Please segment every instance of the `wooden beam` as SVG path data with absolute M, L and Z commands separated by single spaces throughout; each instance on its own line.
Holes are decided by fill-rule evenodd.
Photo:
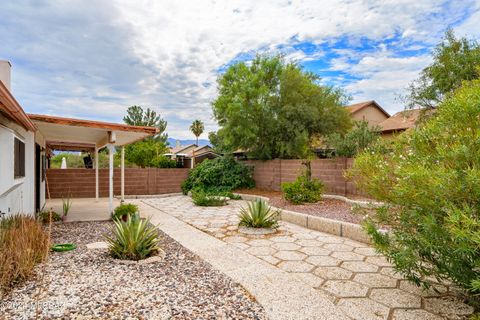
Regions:
M 154 135 L 158 133 L 159 129 L 155 127 L 139 126 L 134 126 L 123 124 L 105 122 L 97 121 L 68 118 L 53 116 L 34 114 L 28 114 L 28 117 L 35 122 L 43 122 L 61 125 L 73 126 L 93 128 L 103 129 L 112 131 L 116 131 L 139 132 Z
M 95 144 L 83 143 L 76 142 L 58 141 L 46 141 L 46 146 L 52 150 L 69 151 L 74 151 L 93 152 L 95 149 Z

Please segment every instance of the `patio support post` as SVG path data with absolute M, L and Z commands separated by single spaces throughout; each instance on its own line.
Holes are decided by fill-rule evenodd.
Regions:
M 108 145 L 109 155 L 109 213 L 112 213 L 113 211 L 113 162 L 114 146 L 111 144 Z
M 122 146 L 121 151 L 121 202 L 123 203 L 125 199 L 124 200 L 125 192 L 125 150 L 124 146 Z
M 98 150 L 99 151 L 97 147 L 95 147 L 95 189 L 96 201 L 100 200 L 99 199 L 99 158 L 98 160 L 99 154 Z

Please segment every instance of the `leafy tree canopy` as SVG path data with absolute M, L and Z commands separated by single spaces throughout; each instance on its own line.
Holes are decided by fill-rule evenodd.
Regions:
M 366 219 L 367 230 L 372 237 L 375 246 L 395 264 L 396 268 L 417 284 L 423 283 L 428 286 L 428 277 L 451 280 L 458 285 L 472 292 L 480 293 L 480 96 L 480 79 L 469 82 L 464 82 L 463 86 L 439 105 L 436 116 L 425 122 L 417 128 L 403 133 L 390 145 L 386 146 L 379 142 L 357 157 L 350 175 L 355 177 L 358 184 L 373 197 L 388 204 Z M 390 231 L 386 233 L 379 230 L 386 227 Z
M 148 108 L 145 110 L 140 106 L 135 105 L 127 108 L 127 115 L 123 119 L 124 122 L 129 125 L 142 126 L 147 126 L 156 127 L 159 129 L 159 133 L 155 137 L 155 139 L 164 143 L 165 143 L 168 137 L 165 132 L 167 125 L 167 121 L 161 118 L 155 111 Z
M 445 96 L 451 93 L 461 86 L 461 82 L 480 78 L 480 45 L 476 42 L 463 38 L 457 39 L 451 29 L 448 29 L 441 43 L 437 45 L 433 52 L 433 63 L 424 69 L 423 69 L 419 78 L 409 85 L 407 99 L 410 107 L 416 107 L 431 108 L 435 107 L 444 100 Z
M 218 80 L 219 96 L 213 103 L 213 109 L 214 115 L 220 127 L 215 137 L 215 141 L 227 151 L 242 149 L 248 151 L 251 156 L 261 159 L 304 157 L 310 153 L 309 142 L 314 135 L 336 132 L 345 132 L 351 125 L 348 113 L 340 106 L 347 101 L 343 91 L 327 86 L 318 85 L 319 78 L 315 75 L 304 71 L 295 63 L 286 63 L 281 56 L 258 56 L 249 64 L 242 62 L 232 65 Z
M 370 127 L 367 121 L 356 121 L 353 128 L 343 135 L 336 133 L 327 136 L 327 142 L 329 146 L 334 149 L 337 156 L 344 157 L 353 157 L 365 149 L 379 138 L 380 134 L 380 128 L 377 126 Z

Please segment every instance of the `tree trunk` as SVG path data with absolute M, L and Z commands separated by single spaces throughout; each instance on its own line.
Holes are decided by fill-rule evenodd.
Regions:
M 311 181 L 312 174 L 311 167 L 311 160 L 307 160 L 309 159 L 302 161 L 302 165 L 305 165 L 306 169 L 305 171 L 305 175 L 307 179 L 307 181 Z

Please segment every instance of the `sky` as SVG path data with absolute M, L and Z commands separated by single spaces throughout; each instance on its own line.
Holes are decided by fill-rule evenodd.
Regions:
M 366 0 L 314 0 L 292 1 L 250 0 L 185 1 L 181 0 L 114 0 L 110 1 L 66 0 L 45 1 L 1 0 L 0 5 L 0 59 L 12 62 L 12 92 L 26 112 L 117 122 L 121 122 L 129 105 L 139 105 L 152 108 L 168 121 L 167 134 L 178 139 L 191 139 L 190 124 L 196 118 L 205 122 L 205 133 L 200 137 L 206 139 L 208 132 L 218 129 L 212 116 L 211 105 L 217 94 L 216 78 L 232 63 L 251 59 L 258 53 L 281 54 L 321 77 L 321 83 L 343 88 L 353 103 L 374 99 L 391 114 L 403 110 L 404 105 L 400 99 L 409 83 L 418 77 L 420 71 L 431 62 L 431 52 L 449 26 L 459 36 L 480 40 L 480 0 L 435 1 L 401 0 L 370 1 Z

